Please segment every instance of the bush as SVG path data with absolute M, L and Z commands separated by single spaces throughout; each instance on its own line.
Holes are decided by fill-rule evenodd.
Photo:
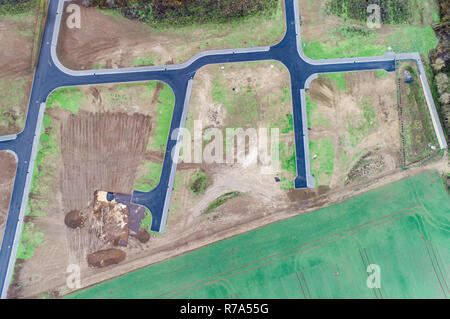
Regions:
M 209 182 L 208 178 L 205 172 L 201 171 L 197 171 L 194 175 L 191 180 L 190 187 L 191 191 L 195 194 L 198 194 L 203 193 L 208 186 Z
M 225 22 L 234 19 L 247 16 L 261 12 L 271 14 L 275 12 L 278 6 L 279 0 L 138 0 L 132 1 L 116 0 L 113 6 L 108 0 L 92 0 L 90 1 L 84 1 L 84 5 L 105 8 L 119 8 L 122 14 L 127 17 L 133 19 L 138 19 L 149 23 L 155 26 L 164 25 L 184 25 L 192 23 Z

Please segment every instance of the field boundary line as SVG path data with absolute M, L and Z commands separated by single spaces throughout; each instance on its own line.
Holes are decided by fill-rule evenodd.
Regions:
M 439 264 L 439 261 L 436 253 L 435 252 L 430 239 L 429 241 L 428 239 L 428 243 L 432 251 L 435 258 L 436 263 L 437 265 L 442 278 L 447 290 L 448 293 L 449 291 L 449 289 L 444 275 Z
M 361 252 L 361 248 L 359 248 L 358 250 L 363 266 L 364 272 L 367 276 L 367 268 L 370 263 L 367 259 L 367 262 L 368 263 L 366 266 L 366 261 L 365 263 L 364 258 Z M 376 293 L 376 290 L 372 288 L 372 290 L 374 294 L 376 299 L 379 299 Z
M 305 299 L 307 299 L 306 295 L 305 294 L 301 281 L 298 274 L 298 271 L 296 271 L 296 275 L 300 286 L 302 292 Z
M 425 247 L 430 261 L 432 265 L 435 275 L 438 281 L 442 291 L 444 294 L 444 298 L 447 299 L 448 299 L 447 295 L 444 289 L 438 274 L 437 273 L 436 268 L 433 261 L 430 253 L 429 250 L 425 237 L 420 233 L 421 236 L 424 242 Z
M 307 284 L 307 282 L 302 270 L 300 268 L 300 273 L 303 279 L 303 281 L 307 289 L 308 293 L 310 299 L 312 299 L 309 288 Z
M 367 253 L 366 248 L 363 248 L 367 261 L 369 264 L 373 264 L 370 261 L 370 260 Z M 377 288 L 380 295 L 380 298 L 383 299 L 384 299 L 383 294 L 382 296 L 381 288 Z

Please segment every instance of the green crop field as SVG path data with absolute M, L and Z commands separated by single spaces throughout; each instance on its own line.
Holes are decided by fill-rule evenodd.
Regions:
M 449 298 L 450 253 L 448 246 L 450 231 L 450 201 L 439 174 L 434 171 L 427 171 L 420 174 L 358 196 L 345 202 L 279 222 L 142 269 L 66 296 L 70 298 Z M 377 264 L 380 268 L 381 288 L 372 289 L 367 287 L 367 264 Z

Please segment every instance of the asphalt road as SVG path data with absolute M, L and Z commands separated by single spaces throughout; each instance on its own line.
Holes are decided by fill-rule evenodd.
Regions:
M 4 236 L 0 253 L 0 285 L 2 289 L 2 298 L 5 298 L 16 256 L 28 195 L 45 104 L 48 95 L 58 87 L 109 83 L 157 80 L 163 81 L 171 87 L 175 96 L 175 103 L 169 137 L 175 129 L 183 127 L 189 103 L 190 89 L 197 70 L 206 65 L 249 61 L 276 60 L 284 64 L 290 72 L 291 80 L 297 173 L 295 188 L 304 188 L 313 187 L 313 180 L 310 174 L 306 116 L 305 107 L 302 103 L 302 93 L 305 88 L 305 83 L 309 77 L 319 73 L 356 71 L 382 69 L 390 72 L 395 70 L 395 55 L 356 59 L 339 59 L 315 61 L 306 58 L 301 49 L 299 14 L 296 0 L 285 0 L 287 30 L 284 38 L 277 44 L 269 48 L 259 48 L 207 51 L 194 57 L 184 64 L 172 66 L 135 68 L 95 71 L 73 71 L 62 68 L 54 53 L 59 25 L 61 18 L 62 0 L 50 0 L 47 20 L 45 28 L 37 67 L 34 78 L 25 128 L 15 139 L 0 140 L 0 150 L 9 150 L 16 153 L 18 160 L 17 171 Z M 164 158 L 160 182 L 155 189 L 149 192 L 133 192 L 133 203 L 144 205 L 152 212 L 152 231 L 164 231 L 177 163 L 172 161 L 171 152 L 178 140 L 169 138 Z

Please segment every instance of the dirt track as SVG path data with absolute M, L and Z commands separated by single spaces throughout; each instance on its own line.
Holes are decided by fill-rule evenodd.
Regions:
M 14 182 L 16 169 L 17 164 L 14 155 L 8 152 L 2 151 L 0 154 L 0 212 L 0 246 L 3 238 L 4 229 L 8 212 L 10 201 L 11 194 L 13 189 Z

